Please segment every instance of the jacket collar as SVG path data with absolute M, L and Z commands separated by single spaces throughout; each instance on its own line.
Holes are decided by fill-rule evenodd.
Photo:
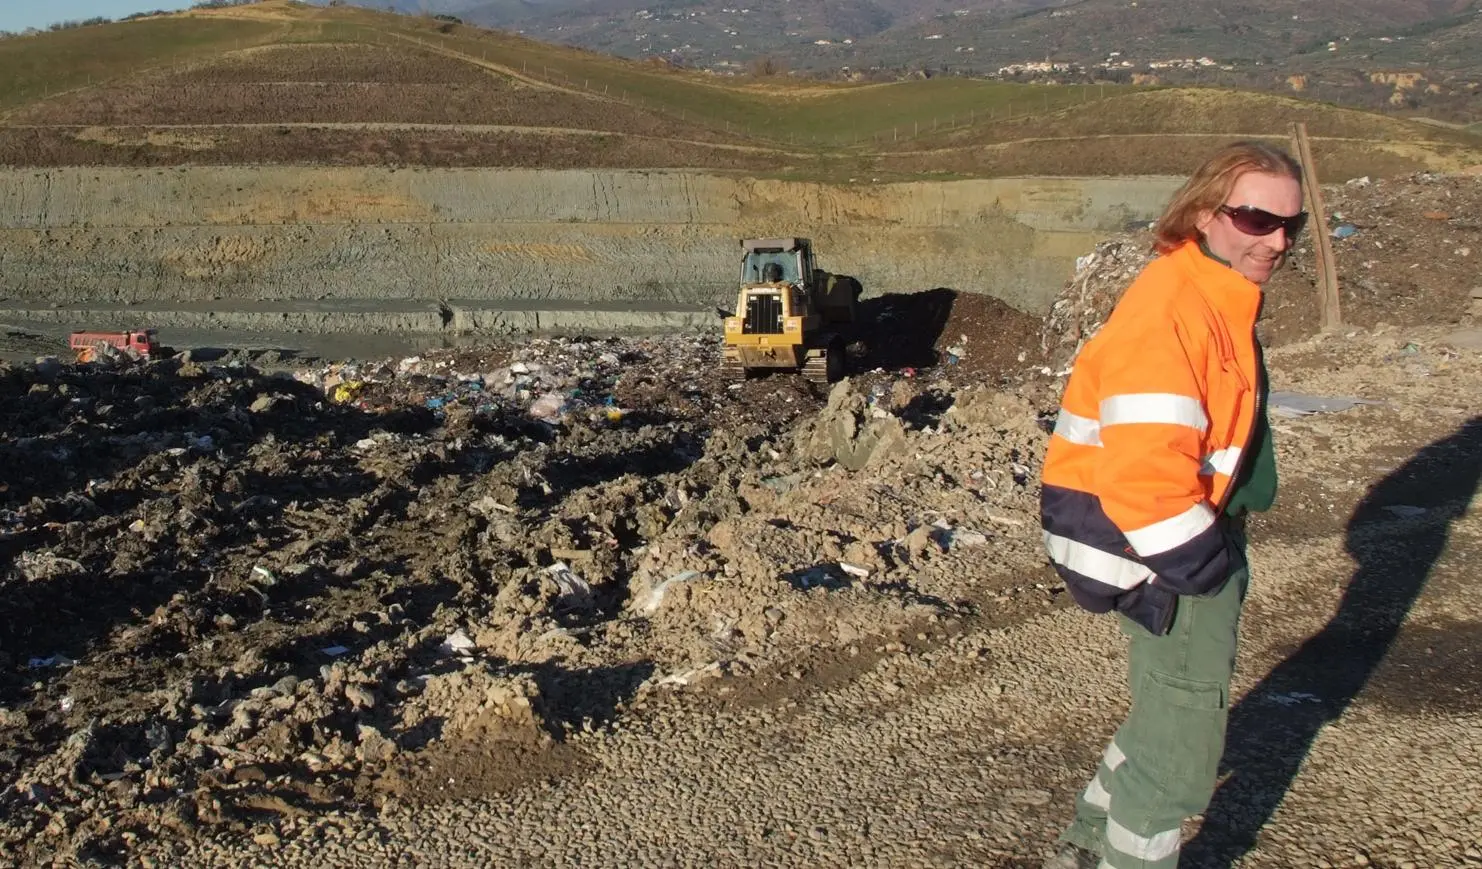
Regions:
M 1205 252 L 1200 241 L 1190 240 L 1172 253 L 1171 257 L 1191 279 L 1193 284 L 1221 314 L 1233 320 L 1254 326 L 1262 301 L 1261 287 L 1231 268 L 1229 264 Z

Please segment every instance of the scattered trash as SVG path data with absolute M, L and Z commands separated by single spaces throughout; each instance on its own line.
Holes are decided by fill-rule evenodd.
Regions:
M 476 649 L 476 643 L 460 628 L 450 633 L 439 647 L 439 651 L 447 655 L 466 656 Z
M 978 532 L 955 530 L 948 535 L 947 546 L 952 547 L 963 546 L 968 547 L 985 545 L 989 539 L 986 535 Z
M 60 709 L 62 713 L 70 713 L 73 709 L 75 704 L 73 696 L 68 695 L 63 697 L 60 702 Z
M 364 386 L 363 382 L 355 381 L 348 381 L 340 383 L 333 387 L 329 393 L 330 400 L 336 404 L 346 404 L 356 400 Z
M 645 615 L 651 615 L 658 610 L 670 586 L 677 583 L 687 582 L 697 578 L 702 575 L 699 571 L 687 570 L 675 574 L 653 587 L 642 603 L 638 608 L 639 612 Z
M 834 564 L 816 566 L 792 572 L 782 577 L 798 590 L 807 591 L 817 588 L 821 588 L 832 591 L 848 587 L 847 573 L 840 568 L 836 570 Z M 845 574 L 842 578 L 839 573 Z
M 1344 239 L 1352 237 L 1358 234 L 1358 228 L 1352 224 L 1345 223 L 1339 225 L 1333 229 L 1331 234 L 1334 239 Z
M 658 686 L 666 686 L 670 685 L 684 687 L 709 676 L 718 675 L 721 671 L 721 666 L 719 662 L 713 662 L 704 666 L 670 674 L 660 677 L 652 683 Z
M 870 571 L 866 568 L 843 562 L 839 562 L 839 568 L 849 575 L 857 578 L 864 579 L 869 577 Z
M 1050 376 L 1065 376 L 1081 347 L 1097 332 L 1132 279 L 1151 259 L 1151 238 L 1145 230 L 1138 229 L 1097 244 L 1092 252 L 1078 259 L 1076 272 L 1053 303 L 1040 333 L 1040 349 L 1049 365 L 1034 364 L 1033 369 Z
M 551 575 L 558 588 L 558 602 L 568 607 L 576 609 L 589 609 L 593 604 L 591 586 L 571 570 L 569 566 L 562 562 L 556 562 L 547 569 L 547 573 Z
M 27 665 L 28 669 L 34 670 L 55 667 L 70 667 L 74 665 L 75 661 L 59 653 L 45 658 L 30 658 Z
M 532 404 L 529 411 L 530 416 L 543 421 L 552 422 L 559 420 L 564 412 L 566 404 L 565 399 L 561 395 L 554 393 L 548 393 L 543 395 Z
M 1345 411 L 1361 405 L 1383 405 L 1385 402 L 1353 398 L 1312 396 L 1293 392 L 1273 391 L 1269 394 L 1269 407 L 1272 413 L 1285 418 L 1295 418 L 1317 413 L 1329 413 Z

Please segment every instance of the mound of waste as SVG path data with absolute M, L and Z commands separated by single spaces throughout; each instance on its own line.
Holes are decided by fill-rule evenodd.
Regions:
M 534 753 L 617 722 L 634 707 L 672 692 L 874 642 L 988 606 L 1048 605 L 1051 593 L 1022 577 L 1043 575 L 1035 528 L 1037 457 L 1044 451 L 1044 410 L 1014 395 L 917 371 L 872 370 L 818 394 L 801 378 L 771 377 L 734 385 L 718 375 L 718 343 L 706 336 L 655 339 L 553 340 L 399 360 L 267 373 L 235 359 L 212 365 L 185 357 L 143 364 L 23 365 L 0 370 L 0 671 L 0 852 L 9 861 L 121 856 L 138 837 L 179 835 L 218 824 L 291 835 L 297 819 L 328 806 L 371 811 L 397 787 L 414 793 L 430 758 L 468 744 Z

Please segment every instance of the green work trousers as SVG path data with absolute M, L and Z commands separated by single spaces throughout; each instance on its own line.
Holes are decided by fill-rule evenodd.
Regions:
M 1235 546 L 1240 564 L 1220 591 L 1208 597 L 1186 596 L 1179 598 L 1172 626 L 1166 635 L 1156 636 L 1121 616 L 1123 632 L 1130 638 L 1129 675 L 1132 703 L 1129 715 L 1107 748 L 1094 778 L 1077 800 L 1077 817 L 1060 839 L 1101 855 L 1100 869 L 1175 869 L 1179 858 L 1181 821 L 1205 810 L 1213 793 L 1225 740 L 1230 682 L 1236 657 L 1239 618 L 1249 578 L 1242 545 Z

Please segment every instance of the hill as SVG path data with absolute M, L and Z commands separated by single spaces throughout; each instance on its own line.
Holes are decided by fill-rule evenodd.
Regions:
M 1482 85 L 1482 55 L 1473 48 L 1482 36 L 1482 8 L 1476 0 L 1264 0 L 1238 6 L 1211 0 L 979 0 L 915 3 L 898 0 L 761 0 L 743 5 L 720 0 L 497 0 L 446 0 L 426 6 L 479 24 L 512 28 L 537 38 L 631 57 L 660 56 L 692 66 L 723 71 L 744 70 L 765 56 L 788 68 L 823 75 L 857 75 L 866 70 L 883 77 L 921 69 L 976 75 L 1023 74 L 1060 80 L 1118 80 L 1150 75 L 1170 84 L 1213 84 L 1292 92 L 1294 76 L 1304 77 L 1296 86 L 1324 99 L 1371 107 L 1424 109 L 1449 119 L 1475 122 L 1477 88 Z M 1420 73 L 1423 86 L 1396 99 L 1391 83 L 1370 76 L 1397 69 Z
M 1164 90 L 1115 85 L 1043 86 L 947 77 L 879 83 L 806 83 L 779 76 L 730 79 L 573 49 L 433 18 L 271 2 L 0 40 L 0 163 L 25 166 L 76 165 L 297 164 L 670 168 L 683 167 L 822 177 L 899 177 L 926 174 L 1114 174 L 1178 170 L 1185 147 L 1197 137 L 1287 136 L 1292 119 L 1306 120 L 1325 159 L 1354 172 L 1460 167 L 1480 163 L 1477 136 L 1457 127 L 1409 123 L 1298 100 L 1200 89 Z

